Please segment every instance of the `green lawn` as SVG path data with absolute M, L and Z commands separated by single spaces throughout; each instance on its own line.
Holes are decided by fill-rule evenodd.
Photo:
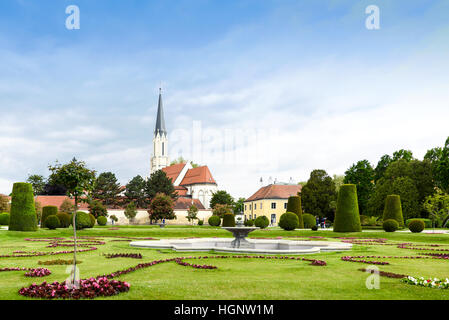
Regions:
M 180 266 L 174 262 L 164 263 L 116 278 L 131 284 L 131 291 L 106 299 L 273 299 L 277 300 L 302 299 L 449 299 L 449 290 L 432 289 L 408 285 L 397 279 L 381 277 L 379 290 L 368 290 L 365 285 L 368 274 L 357 270 L 367 267 L 367 264 L 341 261 L 341 257 L 347 255 L 377 255 L 412 256 L 419 255 L 426 251 L 402 249 L 392 245 L 354 245 L 353 251 L 305 255 L 303 257 L 325 260 L 328 266 L 312 266 L 308 262 L 292 260 L 226 259 L 186 260 L 186 262 L 215 265 L 219 269 L 211 270 L 203 270 Z M 103 237 L 107 244 L 98 246 L 98 250 L 79 254 L 81 278 L 85 278 L 128 268 L 143 262 L 174 257 L 214 255 L 224 255 L 220 253 L 177 253 L 170 250 L 159 250 L 130 248 L 128 242 L 114 241 L 106 236 L 121 236 L 167 238 L 188 237 L 230 237 L 230 232 L 210 227 L 174 227 L 132 226 L 109 231 L 109 227 L 98 227 L 78 232 L 79 236 L 90 236 Z M 53 272 L 50 276 L 42 278 L 26 278 L 23 271 L 0 272 L 0 299 L 26 299 L 17 293 L 20 288 L 34 283 L 62 281 L 69 277 L 66 272 L 67 266 L 54 265 L 48 266 L 39 266 L 38 260 L 71 259 L 73 254 L 22 258 L 0 258 L 0 268 L 9 267 L 46 267 Z M 449 250 L 449 235 L 433 234 L 387 233 L 383 232 L 343 233 L 339 234 L 327 231 L 298 231 L 288 232 L 277 229 L 252 232 L 253 237 L 307 236 L 383 238 L 389 239 L 388 243 L 411 242 L 418 244 L 440 244 Z M 16 250 L 29 251 L 52 251 L 71 250 L 71 248 L 46 248 L 47 242 L 25 242 L 24 238 L 51 237 L 68 237 L 72 235 L 71 229 L 59 229 L 55 231 L 41 230 L 37 232 L 20 232 L 0 231 L 0 255 L 11 254 Z M 449 260 L 435 259 L 418 260 L 402 259 L 374 259 L 384 261 L 390 261 L 391 265 L 379 266 L 379 270 L 415 276 L 434 277 L 444 278 L 449 277 Z M 102 253 L 142 253 L 143 260 L 127 258 L 106 259 Z

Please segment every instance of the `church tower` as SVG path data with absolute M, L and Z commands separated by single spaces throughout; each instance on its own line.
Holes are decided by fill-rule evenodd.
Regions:
M 160 87 L 159 92 L 159 98 L 157 115 L 156 124 L 154 132 L 153 145 L 153 154 L 151 158 L 151 169 L 150 174 L 154 173 L 154 172 L 166 167 L 169 166 L 168 147 L 168 140 L 164 117 L 162 98 L 162 91 Z

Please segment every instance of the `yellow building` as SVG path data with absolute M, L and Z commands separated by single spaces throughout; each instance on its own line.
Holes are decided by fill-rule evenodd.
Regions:
M 257 218 L 259 216 L 266 216 L 270 222 L 270 225 L 275 226 L 279 221 L 281 215 L 286 212 L 288 199 L 290 196 L 294 196 L 301 192 L 302 185 L 292 184 L 271 184 L 261 188 L 244 202 L 244 210 L 245 220 Z

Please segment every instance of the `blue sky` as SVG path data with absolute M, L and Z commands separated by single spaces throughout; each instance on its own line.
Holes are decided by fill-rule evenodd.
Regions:
M 0 3 L 0 171 L 0 192 L 9 194 L 13 181 L 24 181 L 30 173 L 47 174 L 47 165 L 57 160 L 66 161 L 76 155 L 98 171 L 113 171 L 123 184 L 137 174 L 146 175 L 148 171 L 159 84 L 163 84 L 166 122 L 170 135 L 170 153 L 173 158 L 180 154 L 198 163 L 208 164 L 220 187 L 229 190 L 234 197 L 249 197 L 258 187 L 260 177 L 300 181 L 307 180 L 310 171 L 317 168 L 325 169 L 330 174 L 342 174 L 356 160 L 369 159 L 374 165 L 383 154 L 402 148 L 412 149 L 417 157 L 422 157 L 427 149 L 442 145 L 447 136 L 449 65 L 449 3 L 445 1 L 316 1 L 270 0 L 213 1 L 73 0 L 69 1 L 5 0 Z M 81 14 L 81 30 L 67 30 L 65 8 L 73 4 L 79 6 Z M 380 10 L 380 30 L 365 29 L 365 7 L 376 4 Z M 190 138 L 196 125 L 202 127 L 200 138 Z M 190 152 L 197 144 L 200 139 L 204 154 Z

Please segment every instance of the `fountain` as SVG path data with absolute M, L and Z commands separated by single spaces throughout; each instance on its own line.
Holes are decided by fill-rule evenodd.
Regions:
M 343 251 L 352 249 L 352 244 L 341 242 L 299 240 L 269 239 L 246 239 L 251 232 L 260 228 L 255 227 L 245 227 L 243 224 L 243 215 L 236 214 L 236 227 L 224 227 L 222 228 L 234 234 L 234 239 L 230 238 L 198 238 L 176 239 L 167 239 L 154 241 L 134 241 L 129 244 L 133 247 L 159 249 L 170 249 L 182 252 L 187 252 L 200 251 L 198 252 L 210 251 L 234 253 L 275 254 L 304 254 L 319 253 L 325 251 Z
M 239 213 L 241 214 L 236 214 L 235 218 L 236 226 L 234 227 L 222 227 L 222 229 L 224 229 L 233 233 L 234 237 L 234 239 L 231 243 L 231 247 L 234 248 L 250 248 L 254 249 L 254 244 L 249 242 L 245 239 L 252 231 L 259 229 L 258 227 L 246 227 L 244 226 L 243 217 L 243 213 Z

